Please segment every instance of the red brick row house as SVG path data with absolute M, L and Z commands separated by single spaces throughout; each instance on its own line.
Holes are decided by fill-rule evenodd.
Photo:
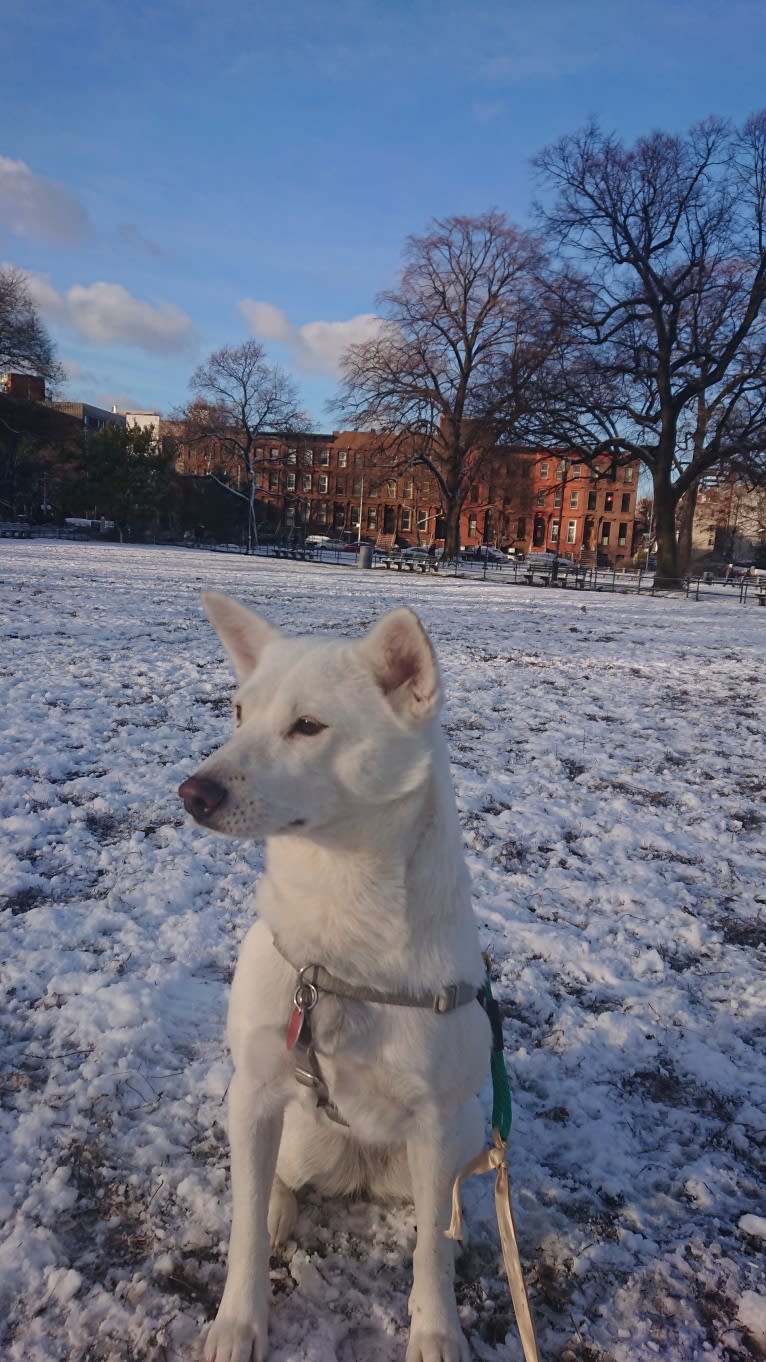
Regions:
M 287 536 L 315 534 L 376 541 L 380 537 L 405 545 L 440 543 L 445 529 L 435 476 L 422 463 L 407 467 L 395 462 L 385 439 L 372 432 L 332 432 L 287 437 L 264 435 L 253 456 L 261 531 Z M 638 475 L 636 463 L 615 469 L 604 459 L 595 472 L 577 459 L 500 446 L 482 461 L 481 470 L 469 489 L 461 514 L 461 544 L 468 547 L 484 544 L 525 553 L 532 549 L 554 549 L 585 562 L 607 561 L 616 566 L 627 564 L 632 556 Z M 245 472 L 213 442 L 184 446 L 182 429 L 176 427 L 178 473 L 189 475 L 213 475 L 241 489 Z

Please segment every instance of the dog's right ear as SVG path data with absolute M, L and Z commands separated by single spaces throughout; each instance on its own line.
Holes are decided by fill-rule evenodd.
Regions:
M 260 616 L 226 595 L 215 591 L 202 592 L 202 602 L 209 619 L 225 648 L 233 664 L 237 680 L 241 682 L 247 678 L 255 668 L 265 647 L 280 636 L 280 632 Z

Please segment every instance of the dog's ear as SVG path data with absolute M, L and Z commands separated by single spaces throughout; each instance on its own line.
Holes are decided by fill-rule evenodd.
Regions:
M 437 714 L 441 703 L 441 689 L 437 662 L 431 643 L 417 615 L 409 609 L 403 607 L 389 612 L 378 622 L 358 646 L 383 693 L 396 713 L 411 722 L 420 723 Z
M 279 631 L 259 615 L 222 593 L 214 591 L 202 592 L 202 601 L 209 619 L 225 648 L 233 664 L 237 680 L 241 682 L 254 670 L 265 647 L 280 636 Z

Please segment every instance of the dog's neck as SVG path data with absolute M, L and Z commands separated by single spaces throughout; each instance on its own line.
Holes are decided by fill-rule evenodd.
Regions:
M 388 974 L 393 984 L 406 963 L 408 977 L 413 974 L 413 956 L 421 956 L 420 941 L 437 942 L 426 959 L 417 958 L 414 968 L 426 985 L 450 979 L 454 959 L 465 959 L 467 944 L 475 934 L 470 907 L 470 889 L 462 851 L 461 834 L 451 783 L 442 770 L 431 772 L 424 784 L 411 794 L 379 808 L 373 820 L 368 807 L 361 816 L 346 819 L 342 828 L 317 835 L 282 835 L 267 842 L 266 873 L 257 890 L 260 913 L 278 937 L 288 957 L 298 963 L 316 961 L 348 978 L 350 960 L 359 981 L 378 986 Z

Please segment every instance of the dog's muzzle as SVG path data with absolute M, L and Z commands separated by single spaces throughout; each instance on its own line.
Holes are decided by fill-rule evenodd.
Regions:
M 224 801 L 227 793 L 224 787 L 209 779 L 194 776 L 185 780 L 178 788 L 178 794 L 182 801 L 186 810 L 198 822 L 203 824 L 207 822 L 215 811 Z

